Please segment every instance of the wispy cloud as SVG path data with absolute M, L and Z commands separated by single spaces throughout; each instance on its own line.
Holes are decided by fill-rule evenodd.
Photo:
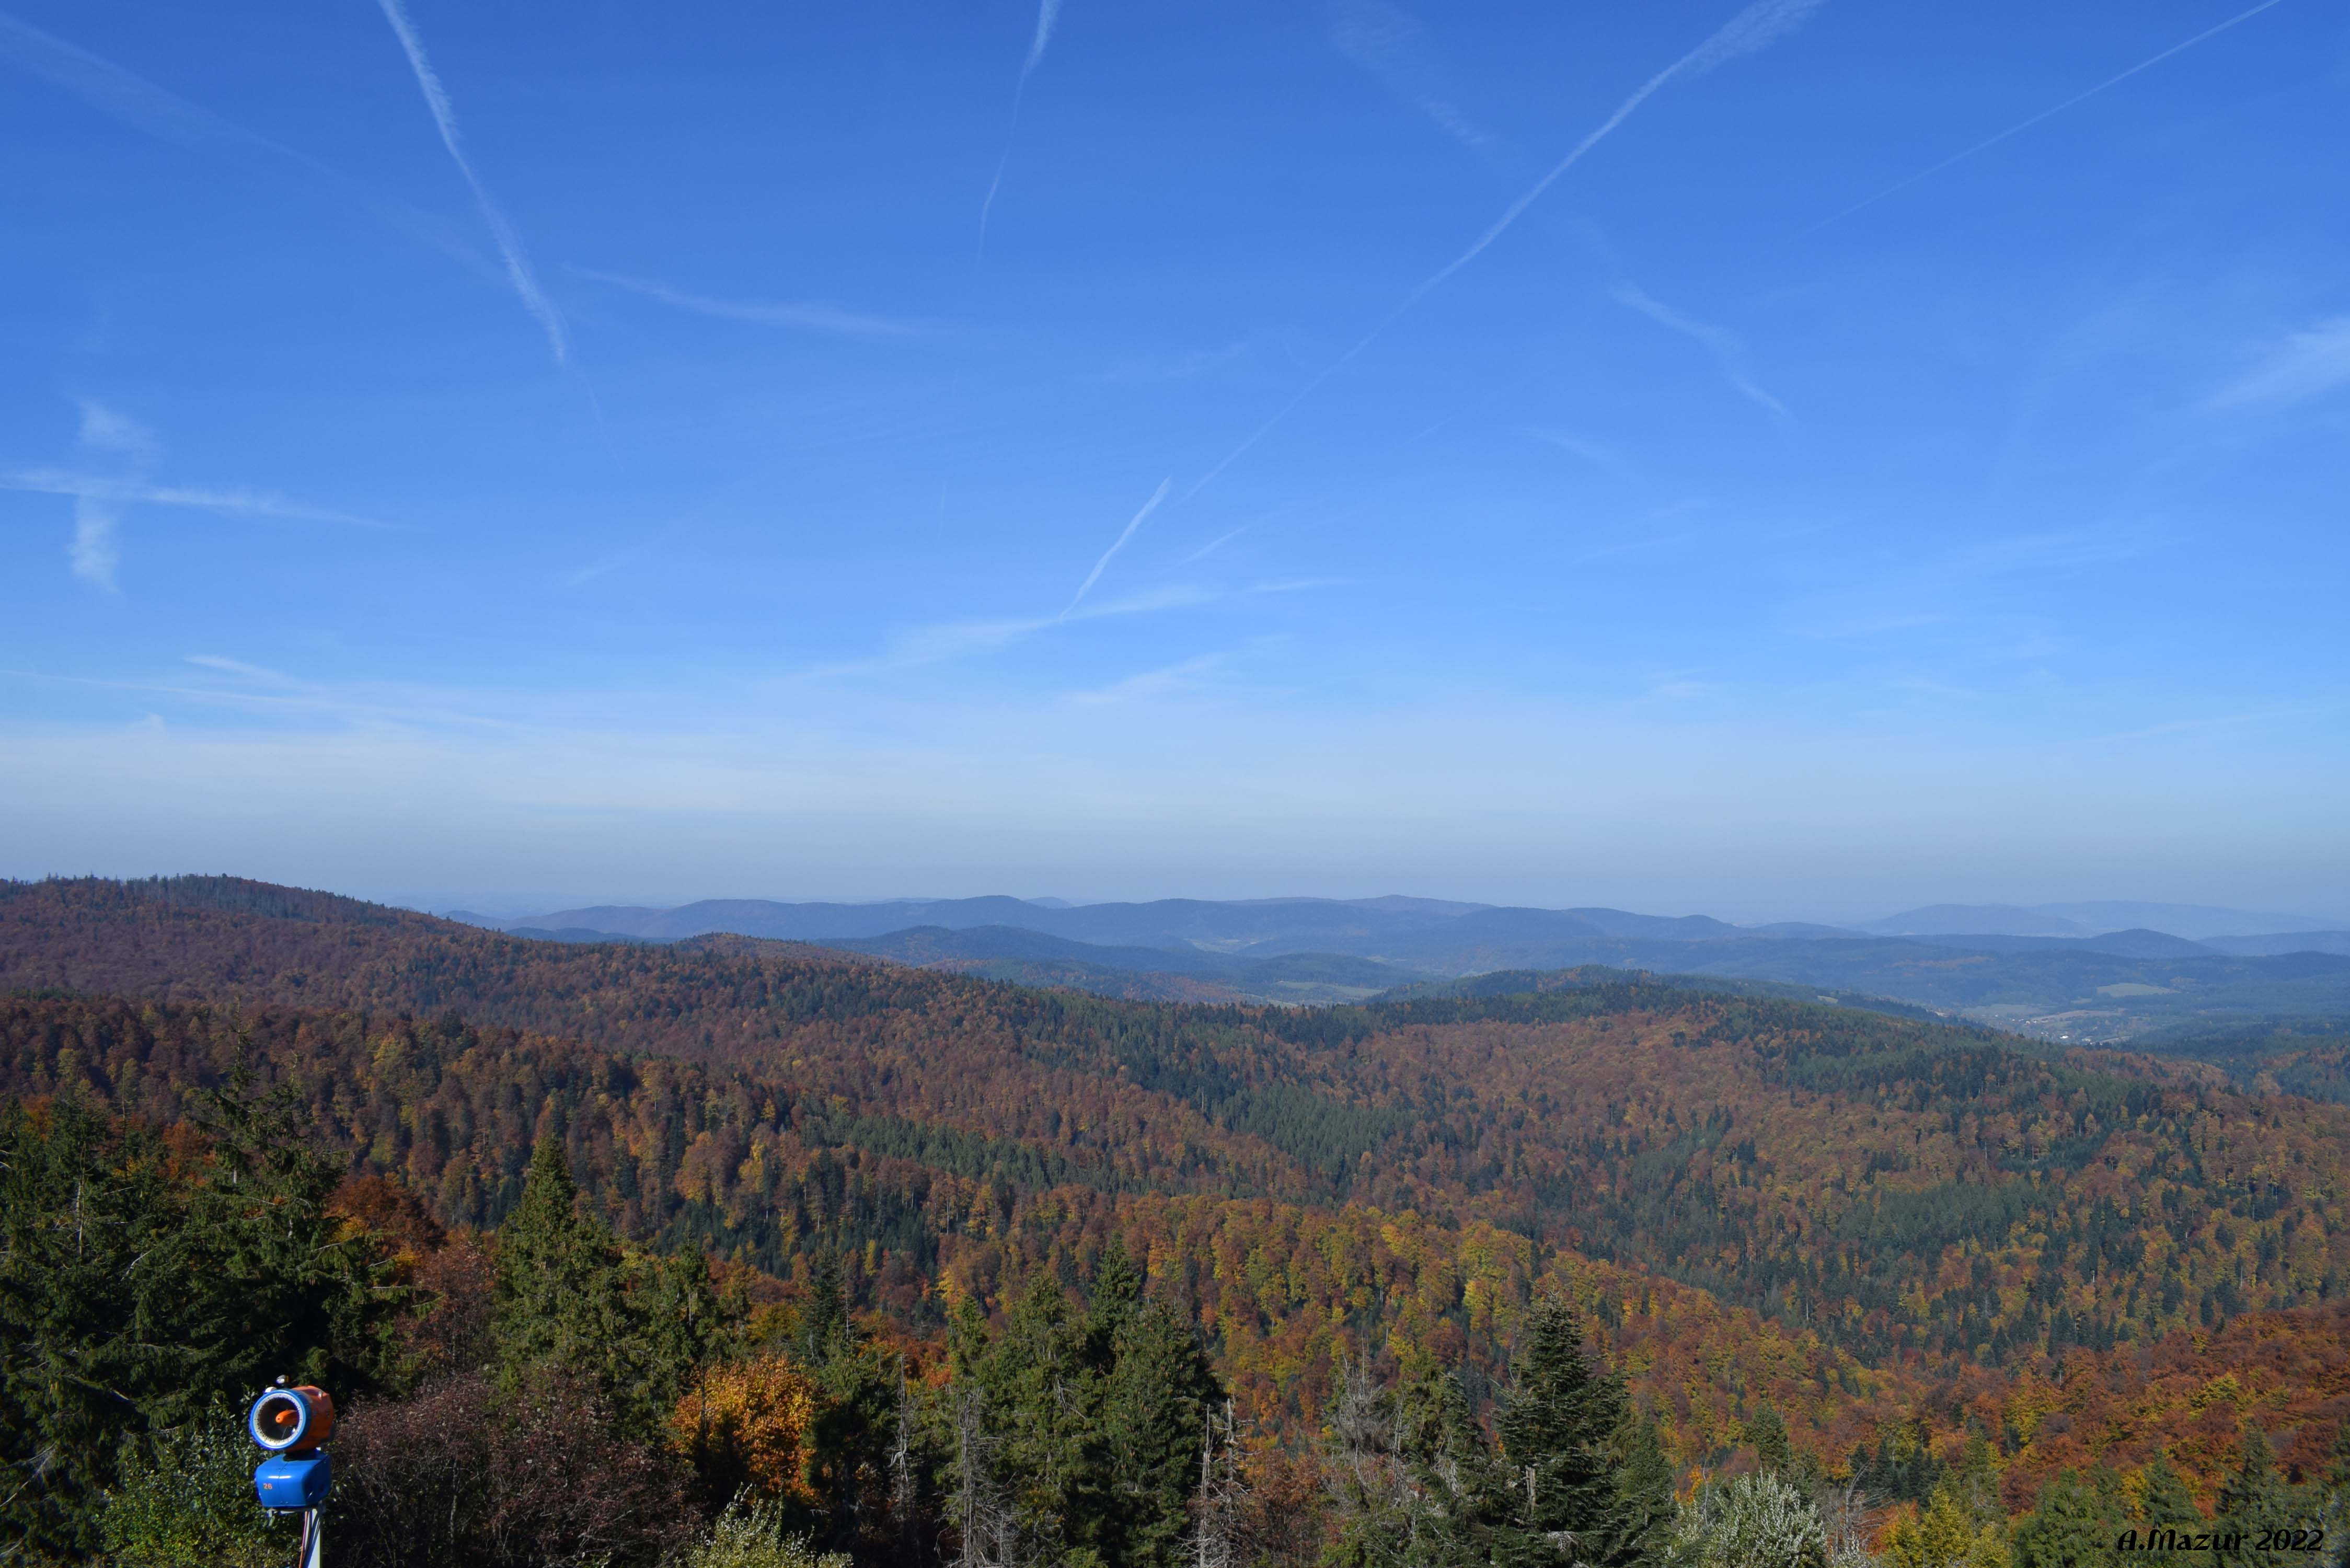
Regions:
M 1443 86 L 1443 65 L 1413 17 L 1381 0 L 1341 0 L 1328 36 L 1337 53 L 1381 83 L 1397 99 L 1423 114 L 1446 133 L 1474 151 L 1484 151 L 1494 140 L 1455 106 Z
M 1041 0 L 1036 26 L 1030 49 L 1024 63 L 1023 76 L 1032 72 L 1042 61 L 1055 28 L 1063 0 Z
M 1734 58 L 1761 50 L 1800 26 L 1825 0 L 1756 0 L 1696 47 L 1647 80 L 1450 263 L 1415 286 L 1395 308 L 1349 349 L 1309 379 L 1304 387 L 1189 488 L 1186 496 L 1197 493 L 1271 432 L 1327 379 L 1369 348 L 1385 331 L 1498 241 L 1552 186 L 1660 89 L 1672 82 L 1694 80 Z
M 1184 558 L 1181 564 L 1189 565 L 1203 559 L 1248 530 L 1253 524 L 1244 524 L 1212 539 L 1201 546 Z
M 1817 591 L 1802 594 L 1780 606 L 1782 623 L 1794 635 L 1819 639 L 1870 639 L 1931 627 L 1972 624 L 1990 629 L 2002 645 L 2040 651 L 2046 642 L 2034 629 L 2017 635 L 2017 617 L 2007 607 L 2018 583 L 2038 595 L 2071 577 L 2103 572 L 2143 556 L 2163 541 L 2150 530 L 2113 526 L 2073 528 L 2001 535 L 1896 561 L 1865 564 L 1856 572 L 1839 558 L 1835 569 L 1851 575 Z
M 1170 479 L 1164 479 L 1108 548 L 1097 562 L 1062 614 L 1061 618 L 1066 619 L 1078 606 L 1100 577 L 1107 566 L 1137 532 L 1143 522 L 1165 499 L 1171 483 Z
M 2251 369 L 2209 400 L 2209 406 L 2216 409 L 2301 401 L 2350 383 L 2350 316 L 2338 317 L 2292 334 L 2263 355 Z
M 1742 396 L 1783 417 L 1793 417 L 1785 406 L 1753 381 L 1745 368 L 1745 348 L 1742 339 L 1732 330 L 1697 319 L 1656 300 L 1634 285 L 1625 282 L 1611 292 L 1617 302 L 1701 345 L 1711 354 L 1728 383 Z
M 2279 717 L 2281 710 L 2263 710 L 2169 721 L 2130 730 L 2083 737 L 2078 743 L 2085 745 L 2112 744 L 2234 726 Z
M 1897 182 L 1813 225 L 1814 230 L 1846 218 L 2053 118 L 2167 60 L 2281 4 L 2283 0 L 2264 0 L 2261 3 L 2182 41 L 2101 82 Z
M 1033 39 L 1015 84 L 1003 149 L 999 162 L 983 201 L 979 223 L 979 246 L 983 253 L 989 218 L 1008 164 L 1027 82 L 1044 57 L 1057 22 L 1063 0 L 1041 0 Z
M 566 589 L 578 588 L 631 565 L 648 555 L 678 533 L 681 524 L 672 524 L 620 548 L 609 552 L 557 576 L 556 585 Z
M 224 656 L 206 654 L 191 654 L 183 656 L 183 661 L 189 664 L 277 686 L 291 686 L 300 684 L 292 677 L 281 672 Z
M 490 195 L 463 151 L 452 105 L 431 63 L 401 0 L 380 0 L 380 7 L 405 52 L 445 148 L 464 179 L 504 260 L 508 280 L 526 308 L 542 326 L 558 366 L 567 362 L 567 331 L 559 312 L 541 290 L 525 254 L 519 234 Z
M 67 495 L 109 506 L 140 504 L 186 507 L 234 514 L 369 527 L 387 525 L 376 520 L 292 500 L 269 492 L 157 484 L 135 478 L 120 478 L 49 469 L 0 471 L 0 490 Z
M 88 497 L 78 497 L 74 507 L 75 527 L 68 555 L 74 575 L 95 587 L 110 590 L 116 587 L 116 571 L 120 562 L 119 531 L 120 517 L 120 508 Z
M 68 553 L 74 576 L 96 587 L 113 592 L 121 558 L 120 528 L 127 508 L 137 504 L 189 507 L 225 514 L 372 526 L 370 520 L 296 502 L 266 492 L 154 483 L 148 476 L 161 450 L 153 433 L 135 420 L 96 401 L 83 400 L 77 444 L 90 456 L 119 460 L 118 472 L 104 473 L 54 468 L 0 470 L 0 490 L 73 498 L 74 529 Z
M 86 489 L 69 490 L 26 485 L 10 488 L 47 489 L 48 493 L 74 495 L 75 527 L 68 553 L 74 575 L 95 587 L 113 591 L 120 556 L 121 498 Z M 90 451 L 120 454 L 134 473 L 144 472 L 156 457 L 157 444 L 152 434 L 139 423 L 92 400 L 81 403 L 80 444 Z M 135 485 L 135 480 L 118 483 Z
M 1069 701 L 1081 705 L 1102 706 L 1139 701 L 1197 686 L 1202 679 L 1232 665 L 1242 655 L 1234 649 L 1194 656 L 1158 669 L 1139 672 L 1101 688 L 1069 693 Z
M 206 704 L 284 715 L 299 714 L 339 719 L 348 722 L 393 723 L 502 730 L 519 729 L 519 722 L 440 706 L 360 700 L 324 686 L 213 656 L 185 656 L 185 663 L 249 678 L 242 684 L 179 685 L 161 680 L 135 681 L 57 674 L 20 669 L 0 670 L 0 675 L 37 682 L 182 698 Z M 264 677 L 266 684 L 285 684 L 288 691 L 254 691 L 252 679 Z
M 885 651 L 875 657 L 817 667 L 807 673 L 820 677 L 874 674 L 915 668 L 996 652 L 1080 623 L 1162 613 L 1344 586 L 1351 579 L 1334 577 L 1260 580 L 1237 588 L 1196 582 L 1173 584 L 1121 597 L 1095 601 L 1061 615 L 944 622 L 902 628 L 891 637 Z
M 577 267 L 579 275 L 691 312 L 720 318 L 852 337 L 909 337 L 925 335 L 930 329 L 917 323 L 853 312 L 820 302 L 757 303 L 723 300 L 677 290 L 662 284 Z
M 441 219 L 367 187 L 321 161 L 191 102 L 109 60 L 0 12 L 0 57 L 115 119 L 150 136 L 211 157 L 281 171 L 289 169 L 324 184 L 415 241 L 476 268 L 484 265 L 478 253 Z
M 892 634 L 884 651 L 876 657 L 819 667 L 811 672 L 819 675 L 863 674 L 913 668 L 998 651 L 1074 623 L 1163 612 L 1207 604 L 1231 597 L 1230 592 L 1201 584 L 1177 584 L 1139 594 L 1097 602 L 1057 615 L 957 620 L 905 628 Z
M 1708 671 L 1693 669 L 1660 672 L 1651 677 L 1643 690 L 1630 701 L 1635 703 L 1666 704 L 1689 702 L 1715 695 L 1726 689 L 1720 680 L 1699 679 Z
M 115 118 L 155 137 L 194 150 L 288 153 L 282 146 L 192 103 L 107 60 L 5 13 L 0 13 L 0 56 Z
M 151 431 L 130 418 L 93 401 L 85 400 L 80 404 L 81 417 L 79 438 L 81 444 L 97 451 L 120 452 L 141 468 L 152 464 L 161 451 Z
M 1627 466 L 1621 453 L 1607 444 L 1573 431 L 1548 428 L 1527 427 L 1522 432 L 1529 439 L 1568 453 L 1602 467 L 1621 471 Z
M 1190 379 L 1244 358 L 1252 353 L 1254 346 L 1249 339 L 1240 339 L 1217 348 L 1194 350 L 1153 359 L 1138 358 L 1127 360 L 1088 379 L 1099 384 L 1138 386 L 1165 384 Z

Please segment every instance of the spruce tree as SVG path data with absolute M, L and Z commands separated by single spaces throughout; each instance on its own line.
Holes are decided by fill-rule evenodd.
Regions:
M 2338 1428 L 2331 1448 L 2329 1467 L 2317 1484 L 2314 1502 L 2309 1524 L 2323 1531 L 2328 1554 L 2325 1561 L 2335 1565 L 2350 1561 L 2350 1543 L 2344 1540 L 2350 1532 L 2350 1420 L 2345 1420 Z
M 1176 1568 L 1189 1520 L 1189 1499 L 1198 1485 L 1206 1417 L 1222 1395 L 1192 1325 L 1165 1298 L 1155 1297 L 1127 1312 L 1114 1340 L 1113 1363 L 1103 1394 L 1101 1431 L 1109 1468 L 1110 1511 L 1103 1545 L 1113 1560 L 1132 1568 Z
M 1115 1355 L 1117 1336 L 1137 1309 L 1143 1282 L 1141 1274 L 1120 1239 L 1113 1237 L 1104 1249 L 1097 1262 L 1088 1302 L 1087 1331 L 1089 1357 L 1097 1367 L 1106 1371 Z
M 1774 1407 L 1762 1401 L 1744 1424 L 1743 1436 L 1748 1446 L 1755 1455 L 1761 1469 L 1776 1473 L 1784 1473 L 1793 1467 L 1794 1454 L 1785 1423 Z
M 1640 1554 L 1638 1522 L 1627 1511 L 1617 1472 L 1620 1435 L 1627 1421 L 1628 1403 L 1621 1383 L 1586 1355 L 1582 1317 L 1568 1301 L 1554 1296 L 1536 1304 L 1499 1421 L 1502 1455 L 1509 1490 L 1506 1506 L 1495 1511 L 1493 1560 L 1498 1568 L 1577 1563 L 1607 1568 L 1635 1563 Z
M 2297 1488 L 2289 1487 L 2277 1471 L 2275 1452 L 2257 1421 L 2247 1421 L 2241 1439 L 2238 1469 L 2220 1490 L 2214 1528 L 2238 1542 L 2214 1552 L 2214 1561 L 2223 1568 L 2284 1568 L 2285 1564 L 2306 1561 L 2308 1554 L 2260 1546 L 2262 1536 L 2281 1532 L 2289 1536 L 2296 1527 L 2305 1525 Z
M 2033 1512 L 2018 1521 L 2013 1530 L 2013 1568 L 2104 1568 L 2116 1562 L 2116 1541 L 2126 1526 L 2105 1497 L 2067 1469 L 2043 1486 Z
M 538 1139 L 521 1198 L 498 1231 L 498 1272 L 492 1326 L 502 1378 L 511 1386 L 550 1376 L 577 1380 L 603 1397 L 624 1424 L 648 1429 L 659 1415 L 642 1376 L 641 1348 L 623 1288 L 619 1252 L 604 1227 L 577 1211 L 577 1192 L 562 1140 L 551 1133 Z
M 629 1298 L 639 1324 L 639 1368 L 646 1401 L 660 1411 L 671 1409 L 691 1384 L 696 1369 L 716 1354 L 731 1330 L 712 1282 L 707 1258 L 690 1243 L 686 1250 L 666 1256 L 641 1257 L 636 1260 L 639 1277 Z
M 797 1347 L 800 1361 L 812 1367 L 820 1366 L 850 1345 L 853 1334 L 842 1264 L 837 1249 L 828 1245 L 817 1249 L 812 1260 L 808 1296 L 802 1312 Z
M 1617 1486 L 1622 1537 L 1636 1562 L 1658 1561 L 1676 1513 L 1677 1501 L 1674 1473 L 1654 1420 L 1644 1417 L 1627 1422 L 1619 1440 Z
M 979 1362 L 978 1371 L 996 1459 L 1024 1553 L 1030 1559 L 1055 1563 L 1073 1551 L 1089 1547 L 1102 1514 L 1097 1502 L 1105 1480 L 1097 1425 L 1101 1378 L 1087 1363 L 1085 1327 L 1071 1311 L 1066 1293 L 1049 1271 L 1036 1272 L 1006 1317 L 1004 1329 Z
M 2175 1530 L 2183 1539 L 2204 1526 L 2206 1521 L 2190 1489 L 2168 1459 L 2167 1451 L 2158 1449 L 2142 1473 L 2137 1512 L 2141 1541 Z M 2146 1551 L 2134 1559 L 2158 1568 L 2183 1568 L 2205 1555 L 2162 1548 Z
M 1517 1498 L 1513 1477 L 1498 1459 L 1474 1416 L 1459 1377 L 1425 1366 L 1408 1381 L 1397 1402 L 1398 1446 L 1406 1461 L 1413 1494 L 1406 1505 L 1404 1529 L 1393 1543 L 1396 1554 L 1384 1560 L 1410 1568 L 1484 1568 L 1499 1561 L 1496 1525 L 1508 1518 Z

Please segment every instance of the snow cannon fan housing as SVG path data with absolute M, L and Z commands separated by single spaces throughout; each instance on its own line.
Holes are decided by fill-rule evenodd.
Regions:
M 253 1473 L 256 1497 L 262 1507 L 274 1510 L 308 1510 L 323 1504 L 331 1487 L 330 1459 L 319 1447 L 332 1432 L 335 1410 L 330 1397 L 318 1387 L 305 1386 L 268 1389 L 254 1404 L 248 1417 L 248 1433 L 267 1456 Z
M 257 1446 L 273 1456 L 292 1457 L 314 1452 L 330 1437 L 336 1417 L 332 1398 L 322 1389 L 313 1386 L 276 1386 L 264 1393 L 252 1406 L 248 1419 L 249 1433 Z

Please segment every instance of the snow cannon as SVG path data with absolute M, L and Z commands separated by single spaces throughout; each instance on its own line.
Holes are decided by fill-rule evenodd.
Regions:
M 255 1399 L 248 1413 L 247 1432 L 265 1456 L 253 1474 L 255 1491 L 261 1507 L 277 1514 L 299 1514 L 301 1528 L 296 1560 L 298 1568 L 323 1568 L 323 1547 L 319 1511 L 328 1500 L 332 1480 L 329 1457 L 321 1446 L 332 1432 L 336 1417 L 332 1398 L 314 1385 L 289 1386 L 283 1377 Z

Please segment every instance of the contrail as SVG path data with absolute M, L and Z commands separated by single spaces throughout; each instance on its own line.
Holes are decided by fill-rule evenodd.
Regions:
M 1041 0 L 1037 26 L 1029 53 L 1024 64 L 1023 74 L 1024 78 L 1041 62 L 1057 18 L 1062 0 Z
M 65 495 L 99 508 L 138 504 L 169 505 L 287 520 L 318 522 L 368 527 L 383 526 L 375 520 L 293 501 L 267 492 L 153 484 L 136 478 L 122 479 L 57 470 L 0 471 L 0 491 Z
M 2112 88 L 2194 46 L 2232 27 L 2278 5 L 2282 0 L 2262 0 L 2263 2 L 2181 42 L 2067 99 L 1813 224 L 1806 234 L 1846 218 L 1903 191 L 1951 166 L 1985 151 Z
M 1186 499 L 1197 493 L 1278 425 L 1324 382 L 1367 349 L 1391 326 L 1491 246 L 1554 184 L 1663 87 L 1678 79 L 1693 79 L 1738 57 L 1758 51 L 1802 25 L 1825 0 L 1756 0 L 1701 44 L 1644 83 L 1493 223 L 1460 255 L 1409 291 L 1399 305 L 1344 354 L 1320 372 L 1185 493 Z
M 1164 479 L 1149 499 L 1136 514 L 1112 545 L 1098 560 L 1059 618 L 1066 619 L 1097 581 L 1111 560 L 1130 539 L 1143 522 L 1165 498 L 1171 484 L 1171 477 Z
M 920 324 L 859 314 L 816 302 L 764 303 L 730 301 L 686 293 L 658 283 L 576 267 L 568 269 L 583 276 L 628 290 L 684 310 L 722 318 L 856 337 L 904 337 L 921 336 L 927 329 Z
M 1041 0 L 1035 33 L 1016 83 L 1003 150 L 983 204 L 979 228 L 979 248 L 983 251 L 990 212 L 1008 164 L 1026 82 L 1043 58 L 1057 19 L 1063 0 Z
M 1185 557 L 1184 564 L 1190 564 L 1202 559 L 1248 530 L 1253 524 L 1244 524 L 1218 536 Z
M 295 150 L 191 102 L 101 57 L 0 12 L 0 55 L 99 111 L 155 138 L 204 154 L 251 164 L 296 167 L 307 176 L 322 181 L 410 237 L 476 270 L 487 270 L 483 257 L 439 218 L 367 187 L 316 158 Z
M 567 347 L 562 317 L 540 289 L 525 254 L 518 233 L 492 199 L 462 148 L 453 108 L 431 63 L 400 0 L 380 0 L 380 5 L 404 49 L 445 147 L 467 183 L 504 261 L 508 278 L 525 305 L 545 329 L 557 365 L 567 364 Z
M 1731 330 L 1698 319 L 1654 299 L 1628 281 L 1612 292 L 1617 302 L 1701 345 L 1711 354 L 1728 383 L 1740 394 L 1782 416 L 1792 418 L 1791 410 L 1752 379 L 1746 369 L 1743 339 Z

